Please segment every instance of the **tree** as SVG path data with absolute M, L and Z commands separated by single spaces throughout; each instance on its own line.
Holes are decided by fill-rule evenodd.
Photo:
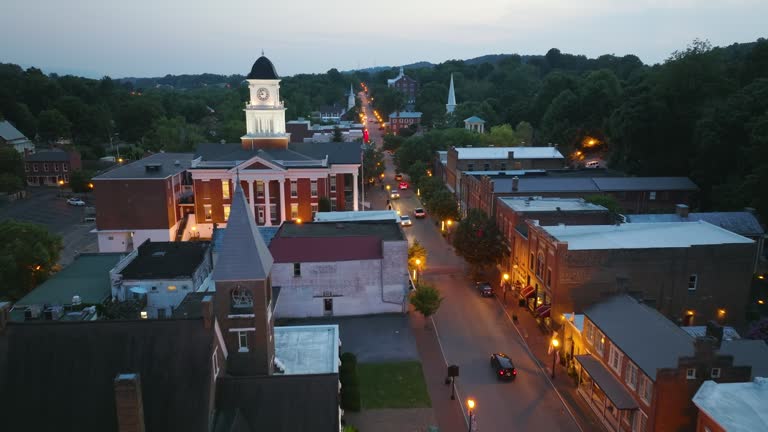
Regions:
M 521 140 L 517 136 L 515 131 L 510 124 L 505 124 L 491 127 L 490 133 L 482 136 L 482 143 L 487 146 L 504 147 L 508 147 L 517 146 Z
M 458 255 L 462 256 L 472 267 L 473 273 L 495 264 L 503 258 L 505 252 L 505 248 L 500 234 L 494 223 L 481 209 L 471 209 L 466 218 L 461 221 L 454 234 L 453 245 Z
M 321 212 L 330 212 L 331 210 L 331 202 L 329 198 L 325 197 L 321 197 L 318 201 L 318 211 Z
M 384 158 L 382 152 L 377 149 L 373 146 L 367 146 L 363 155 L 363 167 L 365 179 L 376 179 L 384 172 L 385 168 Z
M 338 126 L 335 126 L 333 130 L 333 134 L 332 141 L 335 142 L 342 142 L 343 140 L 343 134 L 341 130 Z
M 750 339 L 754 339 L 759 340 L 768 341 L 768 318 L 763 318 L 752 325 L 749 330 L 746 337 Z
M 457 220 L 459 215 L 457 202 L 453 194 L 444 188 L 432 195 L 426 203 L 427 208 L 431 214 L 433 219 L 440 221 L 453 220 Z
M 22 297 L 47 278 L 59 259 L 59 255 L 62 244 L 61 237 L 51 233 L 43 226 L 31 223 L 12 220 L 0 221 L 0 298 L 16 300 Z
M 71 191 L 77 193 L 81 193 L 90 192 L 92 189 L 92 185 L 91 181 L 93 173 L 89 171 L 80 170 L 76 170 L 71 173 L 70 178 L 69 184 Z
M 163 115 L 163 111 L 162 106 L 155 101 L 145 96 L 134 96 L 118 108 L 116 119 L 121 138 L 129 142 L 136 142 L 141 140 L 149 133 L 153 126 L 155 121 Z
M 61 112 L 56 109 L 51 109 L 42 111 L 38 117 L 38 133 L 41 139 L 45 141 L 54 141 L 60 138 L 70 137 L 72 124 Z
M 410 295 L 410 302 L 414 309 L 423 315 L 425 319 L 425 327 L 428 327 L 428 318 L 435 314 L 439 308 L 443 300 L 438 289 L 431 285 L 419 283 Z
M 10 193 L 15 192 L 24 188 L 24 181 L 25 177 L 24 166 L 24 162 L 21 154 L 11 147 L 2 147 L 0 150 L 0 192 L 5 192 Z
M 405 140 L 404 137 L 388 133 L 388 134 L 384 135 L 383 140 L 383 149 L 391 151 L 397 151 L 402 144 Z
M 408 253 L 408 266 L 411 271 L 415 269 L 422 268 L 426 267 L 427 257 L 427 252 L 426 248 L 419 243 L 418 240 L 414 240 L 414 242 L 409 246 Z M 416 260 L 420 260 L 420 264 L 417 265 Z
M 22 178 L 17 176 L 10 173 L 0 173 L 0 192 L 10 193 L 14 193 L 24 188 L 24 184 Z
M 526 146 L 531 146 L 533 143 L 533 128 L 531 124 L 525 121 L 520 121 L 517 125 L 515 129 L 515 134 L 521 145 Z

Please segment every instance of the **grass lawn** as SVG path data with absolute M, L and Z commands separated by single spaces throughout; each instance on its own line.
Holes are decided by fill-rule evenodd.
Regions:
M 360 386 L 362 408 L 367 409 L 396 408 L 419 408 L 432 406 L 430 400 L 423 375 L 421 363 L 416 361 L 409 361 L 405 362 L 375 363 L 358 363 L 357 367 Z

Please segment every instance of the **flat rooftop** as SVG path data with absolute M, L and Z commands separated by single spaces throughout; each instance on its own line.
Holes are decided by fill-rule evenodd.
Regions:
M 286 375 L 319 374 L 338 373 L 339 367 L 339 350 L 340 342 L 338 325 L 314 325 L 312 326 L 279 326 L 274 328 L 275 346 L 275 355 L 284 368 Z
M 555 147 L 464 147 L 455 149 L 458 155 L 458 159 L 500 159 L 507 160 L 509 152 L 514 152 L 514 159 L 564 159 L 564 157 Z
M 399 222 L 399 217 L 395 211 L 391 210 L 373 210 L 371 211 L 343 211 L 321 212 L 316 213 L 315 218 L 315 222 L 333 222 L 366 221 L 392 221 Z
M 500 202 L 517 212 L 555 212 L 562 211 L 566 212 L 573 211 L 609 211 L 605 207 L 587 202 L 583 199 L 579 198 L 561 198 L 539 197 L 508 197 L 500 198 Z
M 93 180 L 113 180 L 136 179 L 164 179 L 184 171 L 190 168 L 193 157 L 193 153 L 156 153 L 145 158 L 122 165 L 117 165 L 113 168 L 93 178 Z
M 729 432 L 741 432 L 764 431 L 768 430 L 768 410 L 766 410 L 766 401 L 768 401 L 768 378 L 755 378 L 754 382 L 738 383 L 717 383 L 713 381 L 705 381 L 699 389 L 693 399 L 694 404 L 725 430 Z
M 524 193 L 531 194 L 549 192 L 573 192 L 588 193 L 626 191 L 694 191 L 699 188 L 687 177 L 615 177 L 613 172 L 593 170 L 547 170 L 545 176 L 527 171 L 524 176 L 519 176 L 517 190 L 513 190 L 513 176 L 507 175 L 500 175 L 496 172 L 473 173 L 475 177 L 482 177 L 487 176 L 493 180 L 493 193 Z
M 171 279 L 181 277 L 191 277 L 203 261 L 210 246 L 209 242 L 197 241 L 199 242 L 146 242 L 139 246 L 137 255 L 120 273 L 124 279 L 135 280 L 158 279 Z
M 301 224 L 288 222 L 283 224 L 276 237 L 289 238 L 301 238 L 314 237 L 319 238 L 362 236 L 369 237 L 373 236 L 385 241 L 393 241 L 404 240 L 404 235 L 399 225 L 390 220 L 384 221 L 358 221 L 336 222 L 323 222 L 303 223 Z
M 696 245 L 741 244 L 755 243 L 752 240 L 705 222 L 670 222 L 668 223 L 635 223 L 616 225 L 586 225 L 546 226 L 541 228 L 560 241 L 568 242 L 568 250 L 640 249 L 651 248 L 677 248 L 690 247 Z

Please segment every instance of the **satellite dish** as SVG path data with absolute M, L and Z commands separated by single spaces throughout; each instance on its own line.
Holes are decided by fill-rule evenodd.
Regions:
M 146 288 L 142 287 L 132 287 L 129 289 L 132 293 L 141 294 L 147 294 L 148 292 Z

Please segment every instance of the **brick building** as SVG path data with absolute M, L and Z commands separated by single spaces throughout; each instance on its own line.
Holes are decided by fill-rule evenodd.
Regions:
M 705 222 L 605 225 L 575 225 L 539 226 L 530 220 L 514 228 L 515 237 L 512 246 L 513 279 L 524 287 L 520 293 L 529 308 L 543 318 L 550 316 L 557 319 L 567 312 L 580 312 L 607 295 L 624 292 L 632 293 L 674 321 L 686 325 L 696 325 L 715 319 L 733 326 L 742 324 L 749 297 L 756 244 L 751 240 Z
M 29 153 L 24 156 L 25 166 L 25 171 L 28 186 L 56 186 L 62 184 L 68 184 L 72 172 L 82 168 L 80 152 L 59 150 L 51 150 L 39 151 L 36 153 Z
M 400 68 L 398 76 L 392 79 L 388 79 L 387 82 L 388 87 L 393 88 L 401 92 L 405 98 L 406 104 L 411 105 L 415 104 L 416 97 L 418 93 L 419 85 L 417 81 L 404 74 L 404 70 L 401 66 Z
M 447 158 L 445 166 L 445 177 L 448 187 L 453 191 L 461 191 L 462 175 L 483 175 L 487 172 L 495 171 L 494 174 L 509 170 L 544 170 L 561 169 L 564 165 L 564 157 L 556 148 L 550 147 L 467 147 L 461 148 L 451 147 L 447 152 Z
M 685 177 L 581 177 L 582 172 L 574 171 L 575 176 L 565 175 L 567 173 L 534 172 L 527 171 L 518 175 L 497 175 L 482 173 L 474 173 L 462 176 L 457 194 L 461 211 L 465 213 L 472 208 L 478 208 L 491 215 L 495 214 L 495 201 L 497 197 L 515 196 L 584 197 L 599 195 L 606 195 L 615 198 L 621 210 L 633 213 L 643 213 L 664 210 L 673 210 L 677 204 L 691 205 L 698 188 L 691 180 Z
M 272 284 L 280 287 L 280 301 L 276 313 L 279 318 L 297 318 L 327 316 L 362 315 L 378 313 L 396 313 L 404 311 L 409 287 L 408 260 L 408 242 L 397 220 L 373 221 L 318 222 L 300 224 L 284 223 L 269 244 L 269 249 L 275 260 L 272 275 Z
M 727 432 L 750 431 L 763 431 L 768 430 L 768 418 L 765 407 L 768 400 L 768 378 L 761 377 L 745 383 L 719 383 L 715 381 L 705 381 L 698 390 L 693 400 L 698 410 L 696 432 Z
M 696 409 L 692 400 L 696 392 L 705 380 L 714 380 L 718 382 L 748 382 L 755 374 L 763 373 L 768 362 L 768 348 L 761 341 L 745 340 L 722 341 L 722 328 L 713 323 L 708 324 L 706 336 L 694 338 L 653 309 L 626 295 L 616 295 L 585 309 L 583 317 L 583 333 L 574 332 L 563 334 L 565 359 L 576 369 L 579 384 L 578 391 L 608 431 L 656 432 L 669 431 L 694 431 L 696 424 Z
M 420 112 L 407 112 L 403 111 L 389 114 L 389 129 L 392 134 L 397 135 L 404 129 L 408 129 L 414 124 L 417 129 L 420 125 L 422 113 Z

